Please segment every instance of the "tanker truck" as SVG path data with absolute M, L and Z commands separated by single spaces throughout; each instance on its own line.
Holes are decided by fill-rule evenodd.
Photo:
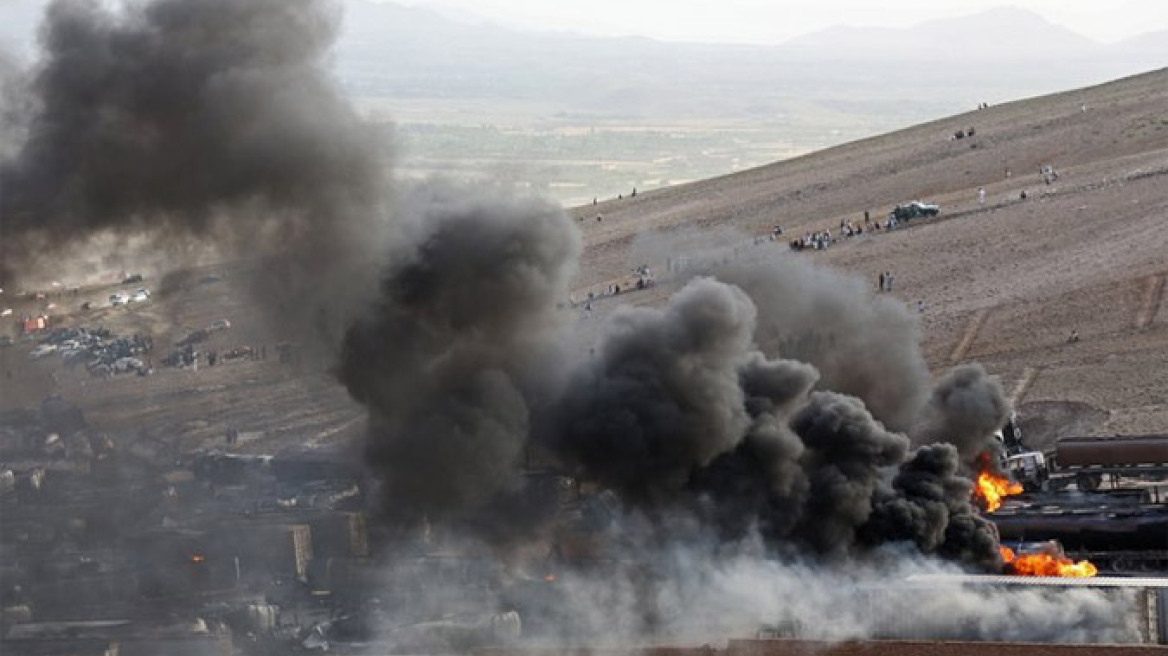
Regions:
M 1168 480 L 1168 435 L 1154 435 L 1099 437 L 1065 437 L 1058 440 L 1052 451 L 1044 452 L 1023 449 L 1020 438 L 1012 440 L 1007 427 L 1003 441 L 1005 448 L 1003 465 L 1006 471 L 1029 491 L 1064 488 L 1073 481 L 1080 491 L 1091 492 L 1098 490 L 1107 476 L 1114 483 L 1120 478 L 1135 478 L 1147 480 Z

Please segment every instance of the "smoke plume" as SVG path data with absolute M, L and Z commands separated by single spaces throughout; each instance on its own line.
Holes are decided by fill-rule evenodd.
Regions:
M 567 296 L 567 287 L 580 251 L 579 236 L 561 211 L 545 203 L 477 194 L 438 185 L 419 189 L 402 199 L 400 218 L 404 239 L 394 250 L 375 305 L 346 335 L 338 375 L 355 399 L 369 407 L 371 425 L 367 453 L 370 466 L 382 476 L 387 506 L 413 520 L 462 518 L 519 487 L 521 463 L 535 410 L 554 393 L 560 345 L 553 339 L 559 323 L 554 304 Z
M 719 279 L 742 288 L 750 297 L 758 309 L 758 328 L 755 337 L 760 349 L 769 356 L 797 360 L 814 366 L 820 374 L 817 388 L 858 397 L 875 418 L 894 431 L 907 431 L 913 424 L 929 392 L 929 373 L 919 350 L 920 331 L 912 314 L 900 303 L 891 298 L 874 297 L 863 280 L 789 259 L 780 259 L 747 264 L 733 264 L 713 270 Z
M 983 447 L 1008 412 L 998 384 L 978 367 L 959 368 L 931 388 L 913 315 L 892 299 L 873 297 L 865 283 L 794 260 L 710 268 L 681 288 L 663 308 L 623 308 L 613 315 L 590 358 L 580 358 L 562 311 L 581 251 L 581 237 L 562 212 L 544 202 L 434 184 L 410 190 L 389 203 L 381 141 L 340 96 L 324 64 L 338 18 L 327 0 L 154 0 L 113 12 L 96 0 L 55 0 L 48 10 L 41 38 L 43 58 L 28 77 L 0 72 L 7 89 L 25 89 L 5 111 L 0 166 L 1 282 L 87 240 L 150 238 L 165 252 L 186 253 L 193 243 L 261 261 L 267 273 L 257 284 L 265 308 L 342 345 L 336 375 L 370 416 L 364 459 L 381 486 L 383 522 L 408 528 L 435 522 L 497 545 L 537 532 L 549 554 L 564 554 L 565 534 L 610 546 L 591 568 L 563 566 L 563 587 L 510 600 L 526 617 L 551 616 L 557 635 L 702 637 L 742 634 L 784 617 L 810 627 L 811 637 L 854 637 L 880 633 L 872 621 L 906 616 L 906 602 L 878 596 L 885 582 L 931 566 L 946 572 L 1001 569 L 993 527 L 973 510 L 963 464 Z M 1125 638 L 1117 610 L 1094 593 L 1022 593 L 998 606 L 984 594 L 959 589 L 930 599 L 942 620 L 919 628 L 930 637 L 988 637 Z M 592 486 L 568 511 L 527 476 L 533 458 Z M 572 558 L 548 556 L 539 567 L 550 568 Z
M 736 446 L 749 422 L 737 366 L 750 345 L 755 321 L 755 307 L 742 291 L 709 279 L 696 279 L 676 295 L 665 310 L 627 308 L 620 310 L 600 343 L 596 361 L 575 376 L 564 398 L 557 430 L 551 436 L 550 448 L 580 465 L 584 471 L 630 500 L 650 502 L 670 497 L 682 488 L 691 471 Z
M 890 301 L 875 299 L 843 277 L 791 264 L 727 271 L 747 287 L 706 277 L 693 278 L 660 309 L 623 307 L 615 312 L 589 357 L 576 362 L 557 304 L 567 296 L 580 237 L 561 213 L 545 205 L 434 185 L 400 198 L 400 229 L 376 303 L 346 334 L 339 377 L 371 414 L 366 459 L 383 484 L 387 512 L 408 523 L 424 519 L 462 526 L 492 538 L 514 530 L 515 516 L 525 514 L 523 463 L 533 451 L 557 461 L 580 480 L 598 483 L 620 499 L 616 518 L 643 517 L 666 543 L 709 532 L 726 545 L 757 535 L 770 553 L 807 553 L 826 560 L 849 559 L 894 542 L 986 570 L 1000 567 L 995 535 L 970 504 L 970 487 L 952 445 L 933 445 L 911 451 L 909 438 L 886 427 L 859 397 L 833 391 L 816 365 L 796 359 L 773 359 L 758 348 L 760 332 L 791 352 L 825 358 L 845 387 L 882 401 L 889 417 L 916 416 L 927 390 L 911 318 Z M 999 417 L 977 417 L 978 406 L 934 402 L 928 416 L 976 431 Z M 885 382 L 876 376 L 885 359 L 904 351 L 908 360 Z M 874 322 L 857 337 L 832 323 L 838 315 L 848 322 Z M 846 379 L 843 356 L 855 357 L 860 381 Z M 952 398 L 950 379 L 966 380 L 959 372 L 949 376 L 935 398 Z M 805 338 L 811 325 L 828 337 L 824 345 Z M 787 316 L 808 309 L 819 321 L 812 323 Z M 768 304 L 769 313 L 760 313 L 754 294 Z
M 324 64 L 340 16 L 326 0 L 156 0 L 115 11 L 94 0 L 57 0 L 48 7 L 40 35 L 42 58 L 30 76 L 26 136 L 13 155 L 0 163 L 0 213 L 6 230 L 2 250 L 5 281 L 48 260 L 54 249 L 104 233 L 150 235 L 162 245 L 185 240 L 211 244 L 230 255 L 274 259 L 264 283 L 284 293 L 269 306 L 284 305 L 288 316 L 325 317 L 304 309 L 306 298 L 331 305 L 352 301 L 360 278 L 354 273 L 370 266 L 366 244 L 378 244 L 383 229 L 384 155 L 377 135 L 359 119 L 337 89 Z M 309 284 L 309 269 L 330 285 Z M 327 296 L 309 293 L 324 285 L 331 289 Z
M 980 364 L 970 364 L 957 367 L 940 379 L 934 388 L 913 432 L 914 443 L 921 444 L 948 443 L 956 446 L 963 463 L 973 469 L 980 453 L 997 448 L 993 436 L 994 432 L 1002 427 L 1009 415 L 1010 409 L 998 379 L 989 376 Z
M 729 554 L 693 544 L 654 551 L 653 560 L 644 559 L 609 577 L 567 574 L 558 579 L 554 607 L 561 604 L 572 612 L 550 635 L 562 643 L 625 647 L 631 642 L 716 643 L 728 636 L 752 636 L 762 630 L 796 638 L 829 641 L 897 639 L 1065 643 L 1131 643 L 1139 641 L 1133 591 L 965 585 L 940 578 L 961 573 L 950 565 L 900 552 L 835 568 L 793 560 L 766 558 L 751 548 Z M 637 588 L 651 569 L 657 586 L 650 596 Z

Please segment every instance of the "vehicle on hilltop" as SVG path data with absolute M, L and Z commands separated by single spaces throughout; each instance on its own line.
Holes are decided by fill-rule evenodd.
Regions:
M 901 222 L 909 220 L 913 218 L 937 216 L 940 211 L 939 205 L 927 203 L 918 200 L 914 200 L 896 206 L 889 214 L 889 218 Z

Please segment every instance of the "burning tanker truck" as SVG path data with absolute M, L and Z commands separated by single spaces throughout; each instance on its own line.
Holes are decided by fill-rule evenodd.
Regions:
M 1012 418 L 996 436 L 1002 446 L 1002 468 L 1027 491 L 1056 490 L 1066 488 L 1072 483 L 1082 492 L 1094 492 L 1099 490 L 1106 477 L 1114 488 L 1121 478 L 1164 480 L 1168 477 L 1168 435 L 1154 435 L 1099 437 L 1065 437 L 1058 440 L 1052 451 L 1046 453 L 1029 449 L 1022 440 L 1020 431 Z
M 1015 559 L 1013 552 L 1002 551 L 1009 570 L 1048 571 L 1056 565 L 1072 577 L 1099 567 L 1109 572 L 1161 572 L 1168 567 L 1168 509 L 1163 502 L 1163 485 L 1168 479 L 1168 436 L 1064 437 L 1048 452 L 1032 450 L 1025 445 L 1013 417 L 996 435 L 1000 445 L 999 476 L 986 467 L 978 479 L 978 492 L 1004 543 L 1019 545 L 1037 545 L 1039 552 L 1054 556 L 1054 564 Z M 1093 563 L 1090 568 L 1081 567 L 1066 556 L 1063 550 Z M 1019 495 L 1016 503 L 1004 504 L 1004 498 Z
M 442 601 L 401 600 L 412 608 L 451 608 L 469 601 L 468 589 L 499 591 L 490 612 L 518 612 L 524 636 L 565 641 L 709 640 L 713 636 L 748 635 L 777 617 L 794 617 L 811 636 L 829 637 L 840 626 L 863 627 L 863 616 L 841 623 L 814 620 L 850 608 L 848 593 L 861 578 L 877 588 L 917 571 L 1053 575 L 1005 551 L 975 492 L 981 453 L 995 450 L 993 434 L 1011 413 L 999 382 L 978 365 L 959 366 L 933 382 L 921 355 L 915 316 L 894 300 L 874 296 L 860 280 L 794 260 L 724 265 L 695 275 L 659 307 L 620 307 L 599 327 L 582 325 L 562 303 L 574 278 L 581 238 L 559 210 L 539 202 L 431 185 L 402 195 L 407 227 L 383 275 L 379 297 L 344 336 L 337 376 L 369 415 L 363 458 L 378 486 L 372 495 L 387 535 L 397 535 L 396 553 L 461 558 L 476 554 L 499 563 L 483 581 L 468 581 L 462 568 L 452 589 L 434 592 Z M 1119 617 L 1126 606 L 1094 603 L 1079 609 L 1092 595 L 1046 590 L 1039 605 L 1053 611 L 1041 624 L 1060 627 L 1057 640 L 1128 640 Z M 1009 604 L 974 628 L 960 620 L 985 598 L 973 595 L 930 634 L 985 639 L 1026 634 Z M 551 470 L 575 492 L 564 498 L 539 487 L 532 468 Z M 1084 615 L 1109 615 L 1080 638 L 1066 620 Z M 1054 575 L 1089 576 L 1088 564 Z

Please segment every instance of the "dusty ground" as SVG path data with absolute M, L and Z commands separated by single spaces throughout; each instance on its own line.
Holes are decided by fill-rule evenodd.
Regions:
M 727 241 L 727 227 L 750 239 L 782 224 L 786 238 L 828 228 L 838 235 L 840 219 L 861 222 L 865 211 L 882 218 L 896 203 L 917 198 L 942 204 L 942 216 L 896 231 L 848 239 L 823 252 L 790 253 L 784 242 L 764 242 L 738 257 L 801 257 L 875 280 L 880 271 L 894 272 L 895 295 L 914 308 L 922 301 L 923 350 L 935 374 L 955 364 L 977 360 L 999 376 L 1020 407 L 1021 416 L 1048 437 L 1061 431 L 1099 434 L 1168 432 L 1168 303 L 1164 303 L 1168 261 L 1168 71 L 1163 70 L 1097 87 L 992 107 L 731 176 L 580 209 L 573 213 L 586 235 L 587 250 L 576 296 L 602 291 L 639 263 L 663 270 L 665 251 L 653 245 L 648 233 L 685 234 L 685 241 Z M 658 303 L 675 287 L 668 285 L 603 301 L 598 310 L 621 302 Z M 1053 164 L 1061 177 L 1046 186 L 1038 175 L 1042 164 Z M 975 126 L 975 137 L 950 141 L 953 132 Z M 986 188 L 986 205 L 977 203 L 977 189 Z M 1081 340 L 1069 344 L 1070 332 L 1077 331 Z
M 24 300 L 16 301 L 17 315 L 51 302 L 72 313 L 60 318 L 62 325 L 103 326 L 120 335 L 143 333 L 153 336 L 156 349 L 149 355 L 155 374 L 145 377 L 125 373 L 111 378 L 90 376 L 82 366 L 67 370 L 55 355 L 32 362 L 25 356 L 34 343 L 20 343 L 0 350 L 0 364 L 4 369 L 2 409 L 38 404 L 47 394 L 59 393 L 81 406 L 91 424 L 115 438 L 123 446 L 164 461 L 179 453 L 208 448 L 225 448 L 224 437 L 229 427 L 241 432 L 234 451 L 268 454 L 294 448 L 318 449 L 360 434 L 364 414 L 319 362 L 279 363 L 274 346 L 284 339 L 278 326 L 273 326 L 254 303 L 246 284 L 251 264 L 233 264 L 185 271 L 181 278 L 152 279 L 133 285 L 113 284 L 84 290 L 79 296 L 66 295 L 35 302 Z M 225 351 L 246 345 L 266 352 L 266 360 L 240 359 L 210 367 L 179 369 L 161 366 L 160 361 L 184 335 L 224 317 L 233 325 L 198 346 L 203 350 Z M 146 286 L 154 291 L 150 302 L 112 309 L 106 300 L 111 293 Z M 76 310 L 86 300 L 94 305 L 91 311 Z
M 663 250 L 652 234 L 686 235 L 689 246 L 748 243 L 780 223 L 790 236 L 838 226 L 841 219 L 881 218 L 896 202 L 919 198 L 942 204 L 942 215 L 898 231 L 845 240 L 825 252 L 791 253 L 783 241 L 748 246 L 739 257 L 797 257 L 849 271 L 874 282 L 879 271 L 895 272 L 895 295 L 914 307 L 922 301 L 923 349 L 935 374 L 959 362 L 981 361 L 1014 393 L 1024 419 L 1047 440 L 1065 430 L 1092 434 L 1168 432 L 1168 263 L 1168 69 L 1094 88 L 992 107 L 742 173 L 570 211 L 585 235 L 586 251 L 573 295 L 578 300 L 615 282 L 627 284 L 632 266 L 649 264 L 660 274 L 677 252 Z M 158 361 L 184 333 L 219 318 L 230 318 L 234 328 L 213 338 L 211 348 L 268 344 L 268 360 L 237 362 L 196 372 L 161 368 L 151 377 L 125 376 L 106 381 L 63 369 L 56 358 L 29 363 L 27 342 L 0 350 L 4 408 L 32 404 L 55 390 L 80 403 L 94 423 L 128 443 L 155 440 L 178 452 L 218 444 L 227 428 L 239 429 L 241 451 L 276 451 L 306 443 L 315 448 L 361 432 L 361 412 L 323 368 L 275 363 L 272 347 L 283 338 L 278 327 L 266 325 L 243 291 L 249 264 L 237 264 L 193 271 L 180 285 L 147 279 L 156 297 L 138 309 L 75 311 L 85 299 L 100 304 L 119 284 L 45 301 L 9 300 L 17 314 L 56 301 L 69 324 L 104 325 L 120 333 L 144 332 L 156 337 Z M 677 286 L 667 280 L 654 289 L 599 300 L 586 322 L 595 327 L 618 304 L 661 304 Z M 1039 166 L 1050 163 L 1062 174 L 1051 186 L 1039 180 Z M 976 137 L 950 141 L 952 132 L 973 126 Z M 986 205 L 977 204 L 977 188 L 987 189 Z M 221 277 L 214 283 L 197 282 L 209 272 Z M 1073 329 L 1082 337 L 1077 343 L 1066 341 Z

